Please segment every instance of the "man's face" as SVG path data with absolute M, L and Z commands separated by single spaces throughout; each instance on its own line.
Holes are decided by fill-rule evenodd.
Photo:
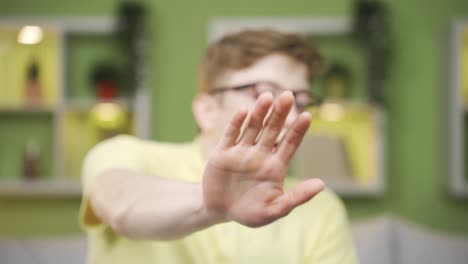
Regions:
M 253 65 L 247 68 L 228 72 L 216 82 L 215 88 L 219 87 L 230 90 L 215 95 L 217 103 L 216 116 L 213 127 L 213 135 L 218 140 L 222 135 L 228 123 L 236 111 L 243 107 L 248 108 L 250 111 L 254 105 L 256 98 L 255 88 L 232 90 L 231 87 L 238 87 L 243 85 L 261 82 L 269 82 L 278 86 L 278 94 L 283 90 L 290 90 L 294 92 L 301 91 L 308 91 L 309 85 L 306 65 L 282 54 L 271 54 L 259 60 Z M 297 116 L 300 111 L 294 106 L 286 120 L 285 127 L 278 138 L 278 142 L 283 137 L 285 133 Z

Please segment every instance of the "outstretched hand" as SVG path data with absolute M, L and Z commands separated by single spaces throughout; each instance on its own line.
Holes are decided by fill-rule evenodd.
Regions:
M 203 177 L 203 196 L 206 209 L 219 215 L 225 220 L 231 220 L 247 226 L 256 227 L 268 224 L 286 215 L 296 207 L 306 202 L 312 198 L 324 188 L 324 183 L 318 179 L 307 179 L 287 192 L 283 192 L 283 184 L 291 159 L 298 148 L 311 122 L 311 114 L 306 112 L 299 114 L 284 136 L 278 143 L 278 138 L 285 125 L 286 119 L 294 103 L 294 98 L 291 92 L 287 91 L 278 96 L 273 104 L 273 96 L 269 93 L 262 94 L 257 100 L 249 119 L 247 119 L 248 112 L 244 109 L 238 111 L 231 120 L 222 138 L 209 157 Z

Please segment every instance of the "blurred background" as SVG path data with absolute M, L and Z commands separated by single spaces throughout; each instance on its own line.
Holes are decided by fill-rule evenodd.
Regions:
M 94 1 L 0 0 L 0 257 L 29 244 L 29 255 L 37 247 L 36 257 L 56 246 L 71 245 L 61 251 L 77 255 L 76 261 L 83 259 L 84 239 L 77 222 L 80 197 L 79 177 L 81 162 L 87 150 L 99 141 L 119 133 L 129 133 L 154 140 L 178 142 L 191 140 L 198 132 L 191 112 L 191 102 L 196 90 L 198 64 L 208 43 L 229 32 L 252 27 L 266 27 L 305 34 L 322 52 L 327 61 L 326 71 L 310 88 L 325 98 L 324 104 L 313 111 L 315 120 L 291 169 L 296 177 L 321 177 L 343 198 L 352 223 L 353 233 L 362 263 L 426 263 L 468 263 L 468 172 L 465 168 L 467 161 L 468 105 L 468 2 L 464 0 L 365 1 L 351 0 L 307 1 L 276 1 L 254 0 L 223 1 L 205 0 L 194 3 L 167 0 L 126 2 L 109 0 Z

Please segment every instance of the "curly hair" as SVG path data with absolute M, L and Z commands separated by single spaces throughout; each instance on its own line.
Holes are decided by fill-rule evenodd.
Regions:
M 311 82 L 322 70 L 323 61 L 322 57 L 312 43 L 300 35 L 289 33 L 284 33 L 268 29 L 261 30 L 247 30 L 225 36 L 221 39 L 208 47 L 199 69 L 199 92 L 207 92 L 211 90 L 214 83 L 222 74 L 229 70 L 238 70 L 246 68 L 252 65 L 260 59 L 268 55 L 275 54 L 283 54 L 297 61 L 305 64 L 308 70 L 308 77 Z

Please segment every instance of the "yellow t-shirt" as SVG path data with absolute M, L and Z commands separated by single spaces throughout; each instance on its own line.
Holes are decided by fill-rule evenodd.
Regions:
M 152 241 L 132 240 L 114 233 L 110 227 L 99 220 L 95 215 L 88 199 L 89 192 L 98 175 L 112 167 L 126 168 L 146 174 L 173 179 L 196 182 L 200 182 L 204 166 L 198 140 L 185 144 L 173 144 L 145 141 L 129 136 L 118 136 L 95 146 L 88 154 L 85 160 L 83 170 L 83 181 L 84 191 L 79 220 L 89 236 L 89 253 L 88 260 L 89 264 L 149 263 L 180 264 L 195 263 L 205 264 L 254 263 L 292 263 L 351 264 L 357 262 L 352 242 L 350 238 L 346 213 L 341 201 L 331 191 L 325 190 L 307 203 L 295 209 L 287 216 L 269 225 L 258 228 L 249 228 L 233 222 L 216 225 L 175 241 Z M 290 186 L 295 183 L 288 179 L 285 185 Z

